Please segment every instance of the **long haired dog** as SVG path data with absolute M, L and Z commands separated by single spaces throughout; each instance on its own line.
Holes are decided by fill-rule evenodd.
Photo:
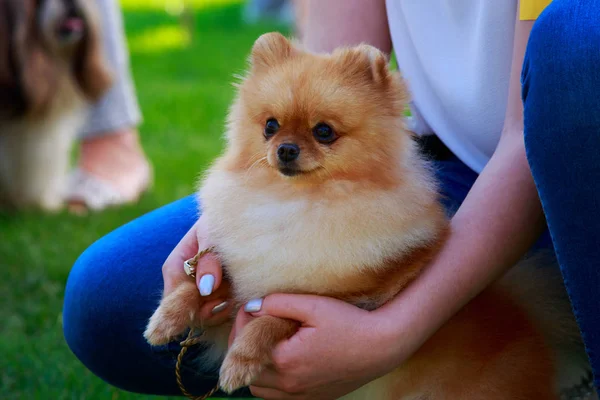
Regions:
M 0 201 L 19 208 L 32 207 L 53 210 L 60 208 L 63 202 L 64 188 L 69 160 L 69 153 L 78 130 L 83 124 L 88 103 L 96 100 L 110 87 L 111 79 L 101 48 L 99 27 L 96 11 L 91 0 L 0 0 Z
M 367 45 L 339 49 L 330 54 L 312 54 L 290 43 L 284 36 L 274 33 L 261 36 L 253 46 L 250 70 L 240 85 L 238 95 L 229 112 L 226 150 L 207 173 L 199 193 L 211 240 L 231 282 L 237 307 L 251 299 L 277 292 L 318 294 L 338 298 L 368 310 L 376 309 L 394 297 L 416 277 L 446 239 L 450 225 L 440 204 L 434 176 L 402 122 L 408 93 L 396 73 L 389 70 L 383 53 Z M 518 266 L 459 312 L 404 365 L 347 396 L 351 399 L 556 399 L 560 385 L 576 382 L 588 364 L 558 270 L 523 264 Z M 220 366 L 220 387 L 229 392 L 250 384 L 270 361 L 271 348 L 297 331 L 297 322 L 266 316 L 253 319 L 226 350 L 231 324 L 206 329 L 206 342 L 213 345 L 205 356 Z M 149 322 L 145 336 L 152 345 L 168 343 L 190 327 L 203 328 L 197 316 L 201 299 L 193 279 L 180 281 L 177 291 L 163 299 Z M 573 381 L 565 382 L 565 357 L 582 370 L 568 371 Z

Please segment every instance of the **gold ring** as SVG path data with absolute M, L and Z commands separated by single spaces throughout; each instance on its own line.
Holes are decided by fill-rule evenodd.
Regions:
M 191 265 L 192 259 L 191 259 L 184 261 L 184 269 L 187 275 L 195 278 L 195 269 L 196 269 L 195 265 Z
M 189 276 L 193 278 L 197 277 L 196 276 L 196 267 L 198 263 L 199 258 L 206 254 L 211 252 L 214 250 L 214 246 L 205 249 L 197 253 L 194 257 L 184 261 L 183 265 L 185 273 Z

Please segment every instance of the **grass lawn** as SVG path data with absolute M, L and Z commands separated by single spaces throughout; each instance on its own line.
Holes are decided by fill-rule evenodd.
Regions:
M 119 226 L 153 209 L 191 193 L 199 171 L 206 167 L 222 148 L 221 135 L 226 108 L 232 98 L 231 76 L 243 70 L 246 56 L 255 38 L 264 31 L 275 30 L 276 26 L 248 27 L 241 22 L 241 6 L 230 0 L 196 0 L 189 2 L 194 6 L 195 26 L 192 36 L 180 27 L 178 18 L 165 12 L 156 0 L 122 0 L 131 55 L 133 72 L 145 121 L 141 128 L 143 144 L 155 167 L 155 187 L 136 205 L 85 217 L 73 217 L 65 213 L 52 216 L 31 213 L 16 215 L 0 215 L 0 352 L 0 399 L 130 399 L 157 398 L 126 393 L 109 386 L 88 372 L 69 351 L 62 335 L 61 312 L 65 284 L 71 266 L 81 252 L 98 238 Z

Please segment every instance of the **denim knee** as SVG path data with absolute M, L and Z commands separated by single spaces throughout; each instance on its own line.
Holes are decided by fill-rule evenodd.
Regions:
M 558 125 L 579 126 L 600 123 L 600 116 L 590 119 L 586 113 L 596 110 L 599 104 L 597 93 L 600 86 L 600 12 L 600 0 L 581 1 L 577 0 L 554 0 L 542 13 L 534 24 L 529 39 L 522 74 L 522 91 L 525 110 L 526 136 L 529 126 L 531 133 L 553 131 Z
M 79 258 L 73 267 L 67 283 L 63 313 L 63 327 L 65 340 L 73 353 L 90 371 L 105 381 L 119 388 L 132 391 L 140 391 L 140 376 L 146 379 L 155 375 L 161 368 L 156 366 L 157 360 L 164 359 L 164 368 L 168 369 L 172 355 L 165 349 L 154 350 L 144 343 L 142 332 L 152 307 L 156 304 L 160 296 L 160 274 L 154 279 L 158 281 L 153 283 L 150 276 L 140 277 L 140 281 L 136 282 L 133 273 L 127 283 L 123 283 L 125 274 L 115 273 L 105 268 L 106 264 L 118 265 L 119 257 L 114 257 L 114 251 L 119 252 L 120 248 L 109 235 L 87 249 Z M 139 289 L 142 284 L 154 288 L 151 293 Z M 154 370 L 145 371 L 146 366 L 154 365 Z M 121 241 L 124 248 L 127 243 Z
M 70 349 L 81 362 L 96 375 L 108 382 L 122 388 L 118 378 L 118 374 L 113 375 L 111 370 L 119 354 L 113 354 L 117 348 L 119 340 L 117 332 L 120 324 L 115 318 L 119 310 L 115 308 L 116 304 L 111 299 L 111 295 L 106 292 L 102 264 L 108 262 L 103 244 L 107 239 L 103 239 L 98 243 L 93 245 L 80 256 L 74 265 L 69 276 L 66 288 L 63 312 L 63 327 L 65 339 Z
M 96 293 L 98 287 L 96 283 L 100 278 L 97 273 L 99 268 L 95 269 L 91 267 L 102 262 L 97 248 L 93 245 L 80 256 L 72 268 L 66 285 L 63 312 L 63 328 L 65 339 L 70 349 L 80 360 L 86 366 L 96 372 L 97 368 L 95 366 L 98 355 L 97 351 L 104 347 L 103 343 L 93 343 L 98 335 L 94 334 L 94 327 L 98 322 L 103 328 L 107 328 L 103 320 L 107 310 L 100 311 L 99 303 L 90 308 L 91 299 L 95 298 L 99 300 L 103 297 Z
M 564 73 L 568 72 L 567 67 L 572 71 L 580 71 L 593 65 L 597 66 L 600 59 L 600 30 L 598 24 L 600 1 L 596 0 L 583 1 L 577 0 L 553 0 L 551 4 L 543 11 L 535 22 L 530 34 L 527 52 L 529 58 L 539 62 L 546 60 L 544 64 L 549 72 Z M 594 7 L 591 3 L 595 3 L 599 7 Z M 571 78 L 567 74 L 566 78 Z
M 172 250 L 197 219 L 197 204 L 191 196 L 154 211 L 119 228 L 97 241 L 82 254 L 72 268 L 66 287 L 63 314 L 63 331 L 68 345 L 77 358 L 93 373 L 107 382 L 122 389 L 141 393 L 162 394 L 177 393 L 175 382 L 172 378 L 175 352 L 170 346 L 152 347 L 144 340 L 143 333 L 148 320 L 160 301 L 163 286 L 162 275 L 162 264 Z

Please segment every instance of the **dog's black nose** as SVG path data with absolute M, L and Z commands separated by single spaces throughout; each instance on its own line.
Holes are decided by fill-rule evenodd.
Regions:
M 296 144 L 288 143 L 282 143 L 278 148 L 277 152 L 279 160 L 283 162 L 290 162 L 295 160 L 299 157 L 300 149 Z

